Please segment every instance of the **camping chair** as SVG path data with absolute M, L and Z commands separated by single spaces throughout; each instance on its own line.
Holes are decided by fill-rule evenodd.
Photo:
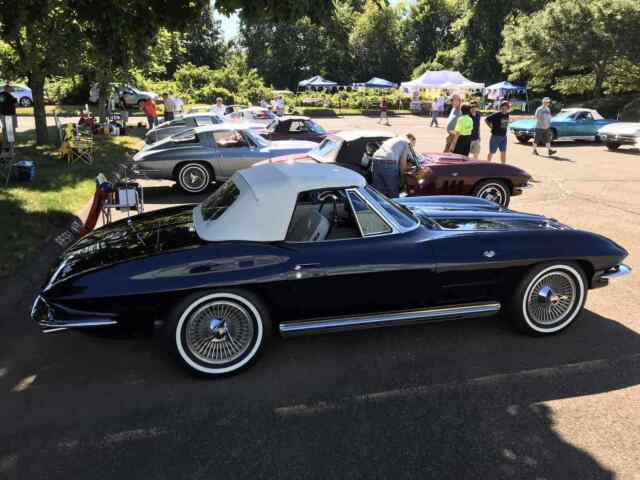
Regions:
M 12 169 L 15 162 L 15 154 L 12 143 L 7 145 L 3 144 L 0 147 L 0 178 L 4 178 L 4 186 L 7 187 L 12 173 Z
M 65 138 L 65 135 L 64 128 L 61 121 L 59 116 L 58 116 L 57 112 L 54 112 L 54 118 L 55 124 L 58 134 L 58 141 L 60 146 L 62 146 L 64 142 Z
M 64 141 L 59 151 L 62 157 L 66 157 L 69 166 L 79 161 L 89 165 L 93 164 L 94 152 L 94 146 L 93 135 L 89 133 L 84 133 L 77 130 L 74 124 L 70 123 L 64 126 Z

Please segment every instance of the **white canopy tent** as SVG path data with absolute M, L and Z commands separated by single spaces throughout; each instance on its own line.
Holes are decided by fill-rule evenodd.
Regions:
M 428 71 L 416 79 L 406 82 L 401 82 L 401 87 L 405 93 L 411 95 L 415 92 L 420 90 L 431 89 L 466 90 L 482 90 L 486 86 L 482 83 L 474 82 L 464 77 L 460 72 L 443 70 L 441 71 Z

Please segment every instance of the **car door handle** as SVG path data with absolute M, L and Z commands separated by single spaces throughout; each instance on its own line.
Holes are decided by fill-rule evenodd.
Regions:
M 452 175 L 451 176 L 455 177 L 459 175 L 459 174 L 458 172 L 454 172 L 450 174 Z
M 294 269 L 295 271 L 299 271 L 309 269 L 318 268 L 321 266 L 320 263 L 306 263 L 302 264 L 299 264 L 295 265 Z

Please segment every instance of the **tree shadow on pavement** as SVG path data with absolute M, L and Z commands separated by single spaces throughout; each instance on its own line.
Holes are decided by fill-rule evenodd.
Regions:
M 169 476 L 179 463 L 183 477 L 225 473 L 235 478 L 258 476 L 277 478 L 555 478 L 606 479 L 615 476 L 587 452 L 571 444 L 554 430 L 554 412 L 543 402 L 616 390 L 640 384 L 640 335 L 619 323 L 586 310 L 576 324 L 564 333 L 543 339 L 515 334 L 502 318 L 493 318 L 274 341 L 254 367 L 239 375 L 214 381 L 194 378 L 176 366 L 161 341 L 148 341 L 142 334 L 131 338 L 107 339 L 77 333 L 35 337 L 35 328 L 29 328 L 31 348 L 18 347 L 30 354 L 26 366 L 5 360 L 12 383 L 25 374 L 39 375 L 29 404 L 9 403 L 5 413 L 22 419 L 12 447 L 25 454 L 17 465 L 36 478 L 44 464 L 29 459 L 55 452 L 59 472 L 77 471 L 76 479 L 114 468 L 131 476 Z M 91 466 L 55 449 L 60 437 L 48 431 L 36 453 L 26 432 L 38 432 L 41 411 L 53 409 L 62 402 L 70 412 L 74 405 L 93 405 L 55 420 L 70 423 L 66 436 L 80 439 L 82 458 L 92 458 Z M 136 455 L 127 456 L 127 444 L 109 444 L 119 464 L 111 465 L 108 458 L 97 454 L 103 447 L 92 439 L 114 429 L 108 418 L 116 418 L 120 429 L 139 428 L 142 404 L 145 423 L 169 433 L 156 441 L 136 445 Z M 206 459 L 213 430 L 230 445 L 229 462 L 184 462 L 186 456 Z M 168 414 L 178 408 L 179 415 Z

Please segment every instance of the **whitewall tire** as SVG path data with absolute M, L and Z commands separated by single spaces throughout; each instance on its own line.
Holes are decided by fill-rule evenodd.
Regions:
M 177 182 L 179 187 L 185 192 L 194 194 L 201 193 L 210 188 L 212 181 L 212 175 L 208 167 L 203 164 L 192 162 L 180 166 L 177 173 Z
M 493 202 L 505 208 L 507 208 L 510 202 L 511 191 L 509 186 L 503 180 L 485 180 L 478 183 L 473 190 L 473 195 Z
M 521 281 L 513 295 L 507 310 L 515 326 L 521 331 L 536 335 L 546 335 L 558 332 L 566 328 L 573 323 L 582 310 L 587 296 L 587 281 L 581 268 L 573 262 L 549 263 L 537 266 L 530 270 Z
M 173 350 L 181 364 L 195 373 L 211 376 L 221 376 L 234 373 L 250 365 L 262 350 L 271 330 L 268 311 L 257 296 L 242 290 L 229 290 L 197 294 L 187 297 L 172 313 L 167 324 L 167 337 Z

